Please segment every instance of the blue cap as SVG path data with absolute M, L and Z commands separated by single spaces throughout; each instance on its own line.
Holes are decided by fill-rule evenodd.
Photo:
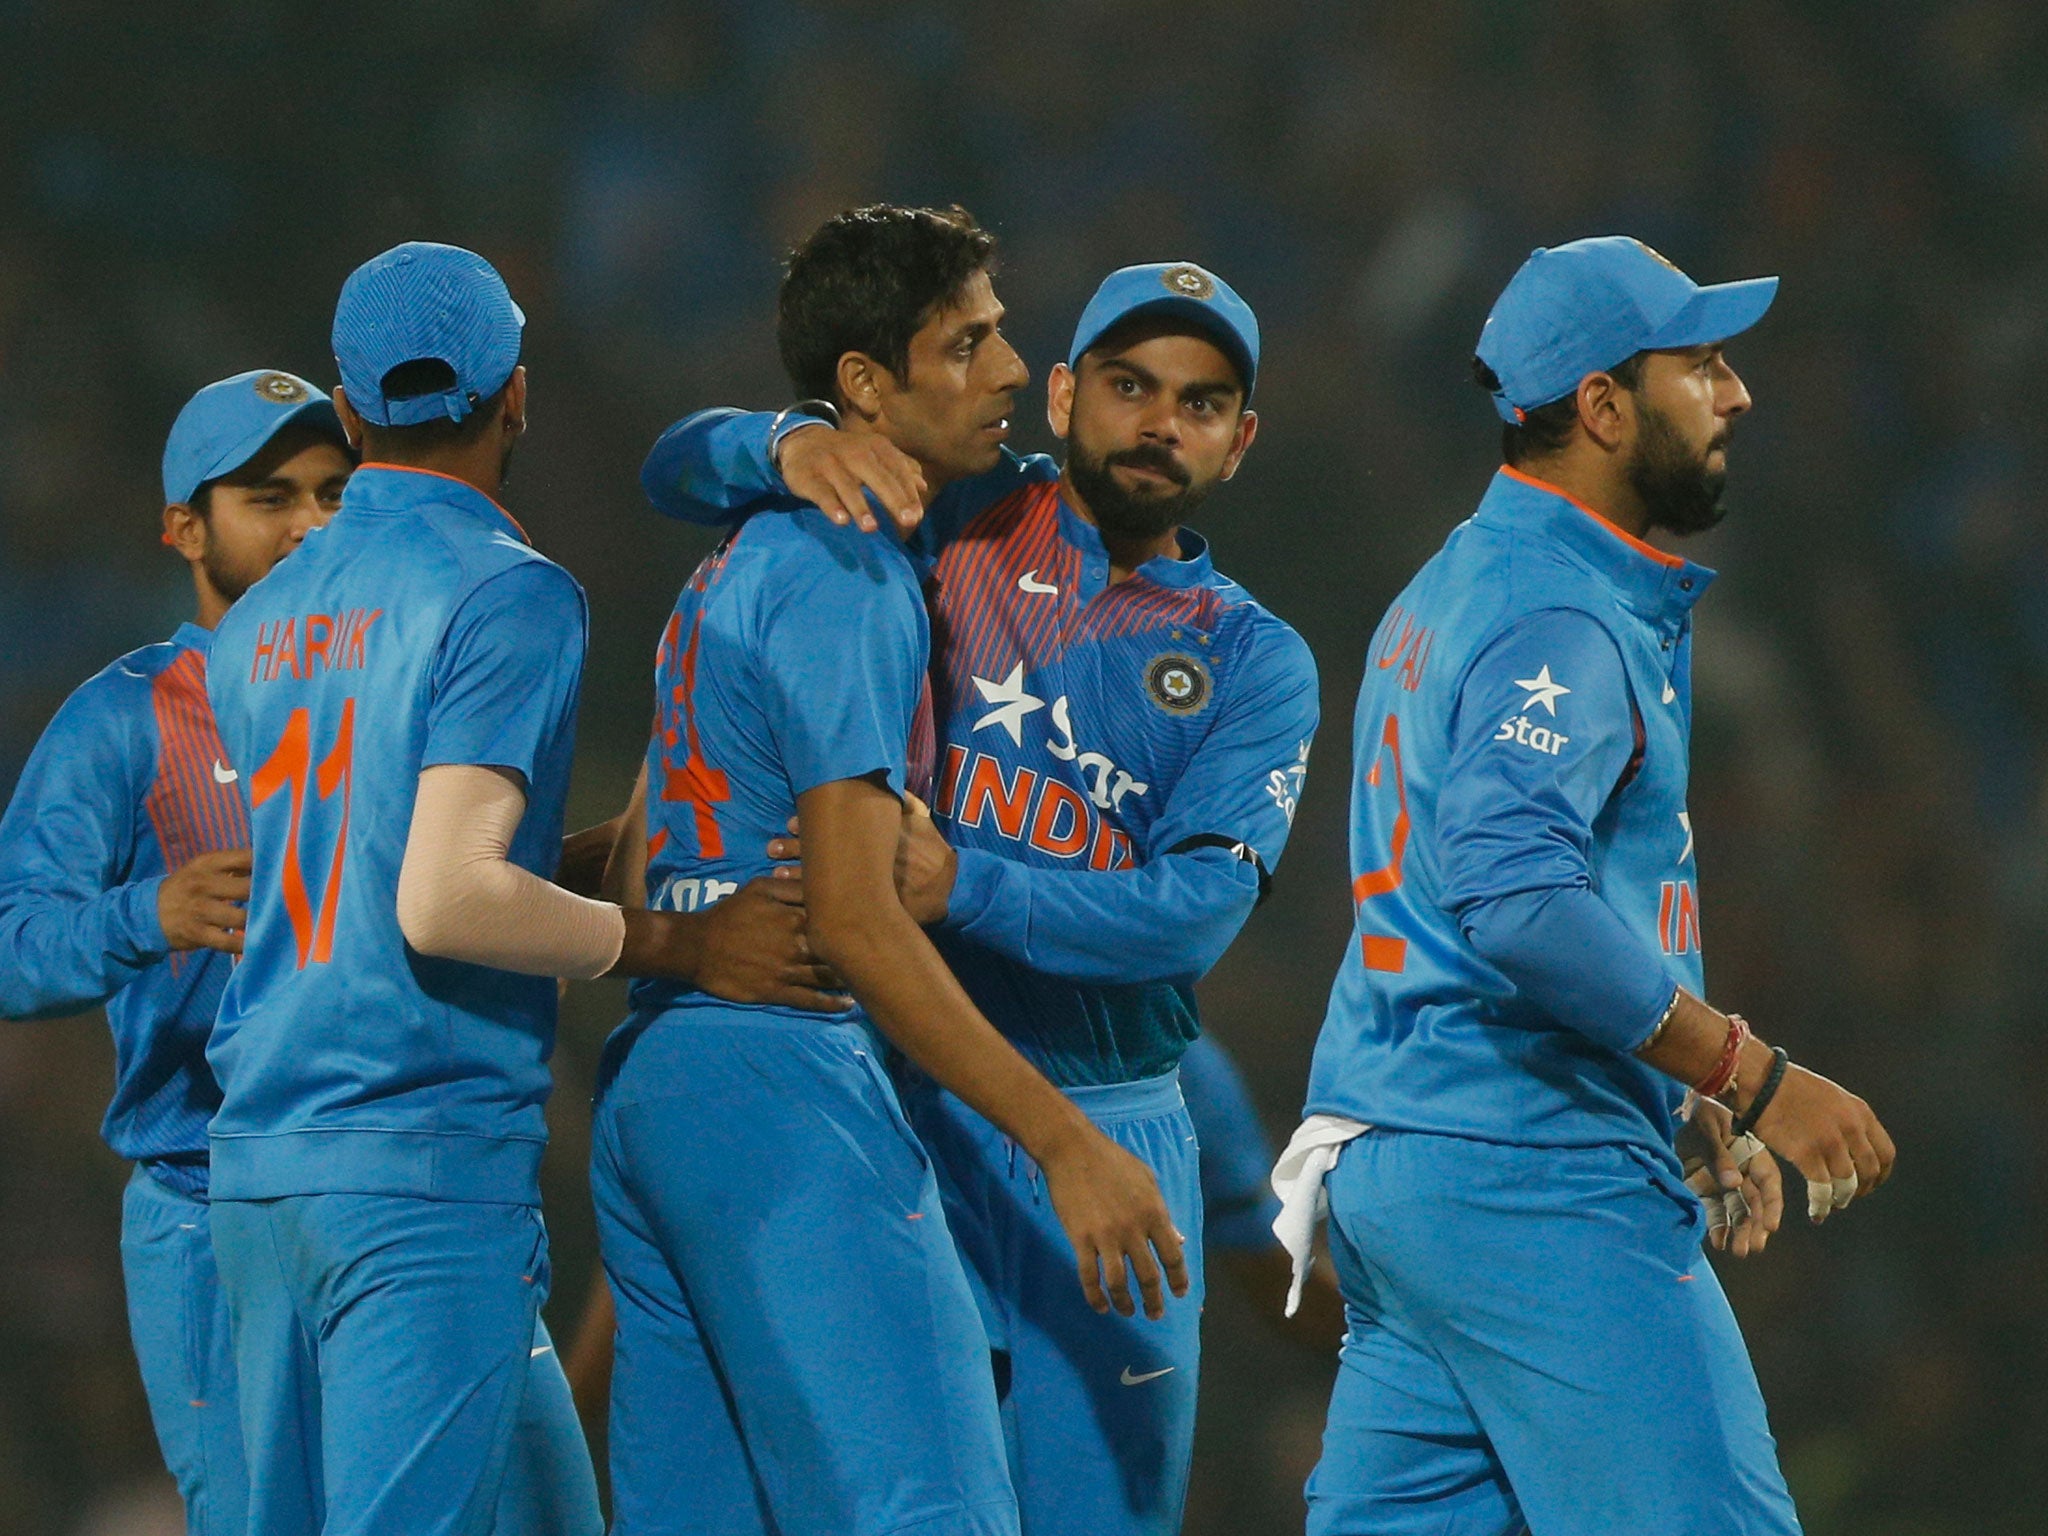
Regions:
M 1723 341 L 1753 326 L 1771 306 L 1779 280 L 1774 276 L 1707 286 L 1696 284 L 1662 255 L 1633 237 L 1607 235 L 1534 251 L 1499 295 L 1481 333 L 1476 354 L 1501 382 L 1493 401 L 1502 419 L 1513 424 L 1526 412 L 1571 394 L 1588 374 L 1612 368 L 1640 351 L 1688 348 Z
M 161 463 L 166 503 L 188 503 L 202 485 L 238 469 L 254 458 L 283 427 L 302 420 L 346 446 L 342 428 L 329 396 L 300 377 L 278 370 L 253 370 L 210 384 L 197 392 L 181 409 L 170 431 Z
M 1104 279 L 1082 313 L 1068 358 L 1069 367 L 1077 367 L 1081 356 L 1123 321 L 1138 315 L 1165 314 L 1184 319 L 1208 334 L 1239 369 L 1247 399 L 1255 381 L 1260 349 L 1258 324 L 1252 310 L 1226 282 L 1200 266 L 1186 261 L 1132 266 L 1117 270 Z
M 481 256 L 456 246 L 410 241 L 369 260 L 352 272 L 341 290 L 333 323 L 332 346 L 349 403 L 369 422 L 382 426 L 410 426 L 441 419 L 461 422 L 480 402 L 504 387 L 518 363 L 524 316 L 497 271 Z M 399 365 L 425 360 L 443 361 L 455 376 L 448 389 L 388 400 L 382 382 Z

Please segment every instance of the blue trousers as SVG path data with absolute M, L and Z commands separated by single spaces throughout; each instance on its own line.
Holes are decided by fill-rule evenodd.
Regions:
M 223 1307 L 232 1324 L 243 1445 L 248 1446 L 248 1536 L 595 1536 L 602 1528 L 594 1476 L 566 1380 L 538 1312 L 548 1281 L 546 1241 L 537 1210 L 523 1206 L 332 1194 L 257 1201 L 215 1201 L 209 1210 Z
M 1626 1146 L 1558 1150 L 1508 1146 L 1435 1135 L 1374 1130 L 1345 1146 L 1329 1179 L 1333 1255 L 1350 1319 L 1319 1464 L 1308 1484 L 1310 1536 L 1742 1536 L 1796 1536 L 1799 1530 L 1748 1356 L 1724 1295 L 1700 1247 L 1705 1213 L 1668 1161 Z
M 1066 1090 L 1098 1128 L 1153 1169 L 1176 1225 L 1184 1235 L 1192 1285 L 1186 1298 L 1169 1297 L 1163 1320 L 1095 1313 L 1080 1287 L 1073 1248 L 1060 1226 L 1037 1165 L 989 1122 L 936 1085 L 917 1081 L 906 1089 L 911 1122 L 935 1158 L 947 1220 L 969 1271 L 1000 1372 L 1007 1378 L 1003 1422 L 1024 1536 L 1172 1536 L 1179 1531 L 1192 1455 L 1199 1372 L 1203 1217 L 1196 1141 L 1174 1073 L 1134 1083 Z
M 985 1341 L 926 1160 L 862 1026 L 697 1008 L 632 1020 L 612 1038 L 600 1076 L 592 1175 L 600 1242 L 618 1313 L 610 1434 L 615 1536 L 885 1536 L 1015 1536 L 1017 1527 Z
M 121 1249 L 131 1337 L 163 1457 L 185 1503 L 187 1536 L 243 1536 L 246 1526 L 246 1476 L 231 1332 L 216 1273 L 206 1202 L 169 1188 L 138 1165 L 124 1194 Z

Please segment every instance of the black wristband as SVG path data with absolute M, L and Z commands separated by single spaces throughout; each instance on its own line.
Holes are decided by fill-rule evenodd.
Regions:
M 1758 1092 L 1747 1107 L 1733 1119 L 1730 1131 L 1731 1137 L 1750 1134 L 1776 1094 L 1787 1072 L 1789 1064 L 1789 1052 L 1783 1047 L 1772 1047 L 1773 1065 Z

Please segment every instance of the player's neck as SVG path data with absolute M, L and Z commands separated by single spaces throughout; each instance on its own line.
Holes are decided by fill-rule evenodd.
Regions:
M 1180 531 L 1178 526 L 1169 528 L 1159 535 L 1135 539 L 1118 537 L 1105 530 L 1068 475 L 1062 473 L 1060 484 L 1062 497 L 1074 512 L 1098 531 L 1110 560 L 1109 580 L 1113 584 L 1129 579 L 1142 565 L 1155 558 L 1177 558 L 1180 550 Z
M 1599 451 L 1575 453 L 1569 450 L 1519 466 L 1520 472 L 1547 483 L 1588 508 L 1619 529 L 1637 539 L 1645 538 L 1650 527 L 1649 511 L 1629 481 L 1615 455 Z
M 495 439 L 457 449 L 417 452 L 390 449 L 366 455 L 366 462 L 374 462 L 441 475 L 466 483 L 494 501 L 500 500 L 504 480 L 505 460 L 502 447 Z
M 209 631 L 215 629 L 231 605 L 230 600 L 220 594 L 198 569 L 194 573 L 197 600 L 197 608 L 193 623 Z

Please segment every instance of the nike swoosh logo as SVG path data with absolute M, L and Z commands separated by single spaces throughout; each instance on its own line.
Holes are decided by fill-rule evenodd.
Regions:
M 542 1345 L 530 1349 L 530 1358 L 537 1358 L 542 1355 L 550 1352 L 552 1349 L 552 1345 Z
M 1668 683 L 1664 687 L 1661 702 L 1667 705 L 1675 701 L 1676 697 L 1675 687 Z
M 1058 595 L 1059 589 L 1056 584 L 1044 583 L 1037 580 L 1038 570 L 1034 568 L 1020 577 L 1017 584 L 1020 591 L 1037 594 Z
M 216 783 L 227 784 L 237 781 L 239 775 L 237 770 L 226 768 L 217 757 L 212 766 L 212 775 Z
M 1138 1385 L 1173 1372 L 1176 1368 L 1171 1366 L 1158 1370 L 1140 1374 L 1134 1374 L 1130 1367 L 1126 1366 L 1122 1371 L 1120 1377 L 1121 1384 L 1128 1387 Z

